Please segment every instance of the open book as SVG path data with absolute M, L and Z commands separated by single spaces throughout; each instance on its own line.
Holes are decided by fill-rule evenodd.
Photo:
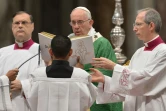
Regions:
M 69 57 L 69 62 L 71 66 L 74 66 L 77 62 L 77 58 L 79 55 L 80 59 L 80 63 L 85 64 L 87 64 L 91 62 L 94 57 L 94 52 L 93 41 L 91 36 L 83 36 L 81 37 L 72 37 L 71 39 L 73 52 L 70 58 Z M 41 50 L 42 59 L 46 61 L 52 60 L 51 59 L 51 58 L 48 51 L 48 47 L 49 47 L 51 43 L 51 39 L 55 36 L 56 37 L 55 35 L 44 32 L 40 33 L 39 34 L 39 42 Z

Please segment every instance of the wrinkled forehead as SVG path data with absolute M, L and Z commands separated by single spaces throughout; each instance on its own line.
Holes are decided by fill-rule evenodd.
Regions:
M 13 18 L 13 22 L 18 21 L 30 21 L 28 22 L 32 21 L 30 19 L 30 15 L 29 15 L 25 13 L 20 13 L 22 14 L 18 14 Z
M 86 13 L 87 12 L 81 9 L 76 9 L 74 10 L 73 10 L 70 16 L 71 20 L 76 19 L 88 19 L 88 17 Z

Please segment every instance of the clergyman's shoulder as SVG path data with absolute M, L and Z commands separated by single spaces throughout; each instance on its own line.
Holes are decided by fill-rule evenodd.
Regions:
M 109 43 L 109 40 L 103 36 L 101 34 L 100 36 L 96 36 L 96 38 L 99 38 L 95 40 L 95 42 L 108 43 Z M 94 35 L 94 37 L 95 37 L 95 36 Z
M 14 44 L 10 45 L 0 48 L 0 50 L 3 50 L 10 49 L 14 48 Z
M 72 75 L 73 77 L 86 78 L 89 76 L 89 73 L 88 73 L 84 70 L 83 69 L 74 67 L 73 74 Z
M 35 69 L 33 73 L 31 74 L 36 77 L 41 77 L 46 74 L 46 67 L 40 67 L 36 69 Z
M 14 50 L 14 44 L 0 48 L 0 55 L 6 53 L 6 52 L 10 52 L 10 51 Z

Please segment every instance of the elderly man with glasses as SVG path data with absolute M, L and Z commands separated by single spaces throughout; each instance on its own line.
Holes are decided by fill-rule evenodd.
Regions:
M 93 37 L 93 42 L 95 54 L 95 57 L 103 57 L 108 58 L 108 59 L 113 61 L 116 62 L 116 57 L 111 45 L 109 41 L 105 38 L 98 32 L 96 32 L 94 28 L 92 26 L 94 22 L 92 19 L 91 13 L 87 8 L 83 7 L 75 7 L 77 8 L 73 9 L 70 15 L 71 23 L 70 21 L 71 28 L 72 26 L 73 33 L 69 35 L 69 37 L 78 36 L 84 36 L 89 35 Z M 91 107 L 91 111 L 121 111 L 122 109 L 122 103 L 115 103 L 113 104 L 103 104 L 97 105 L 95 104 Z M 82 68 L 88 72 L 91 70 L 89 69 L 93 67 L 93 66 L 89 64 L 84 64 L 84 65 L 79 62 L 79 59 L 78 62 L 76 65 L 76 67 Z M 99 69 L 103 74 L 111 77 L 112 75 L 112 71 L 107 70 L 100 68 L 102 69 Z M 97 85 L 96 83 L 95 85 Z
M 97 102 L 100 103 L 115 102 L 120 101 L 124 101 L 124 111 L 166 111 L 166 83 L 165 85 L 166 77 L 166 44 L 162 39 L 159 34 L 162 25 L 162 21 L 159 13 L 155 10 L 151 8 L 146 8 L 138 11 L 133 29 L 136 34 L 140 40 L 144 41 L 144 46 L 138 49 L 134 54 L 128 66 L 122 66 L 115 63 L 105 58 L 95 58 L 92 64 L 96 67 L 101 67 L 106 69 L 113 70 L 113 76 L 112 78 L 102 75 L 99 71 L 95 69 L 90 69 L 94 71 L 94 74 L 92 74 L 92 82 L 101 82 L 98 87 L 99 92 Z

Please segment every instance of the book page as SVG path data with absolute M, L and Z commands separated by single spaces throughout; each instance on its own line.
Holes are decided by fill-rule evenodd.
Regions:
M 73 53 L 69 59 L 70 65 L 73 66 L 77 63 L 77 58 L 79 55 L 80 59 L 80 63 L 84 64 L 91 63 L 92 59 L 93 57 L 94 59 L 94 52 L 93 41 L 91 36 L 86 36 L 78 38 L 72 39 L 71 38 L 72 44 Z

